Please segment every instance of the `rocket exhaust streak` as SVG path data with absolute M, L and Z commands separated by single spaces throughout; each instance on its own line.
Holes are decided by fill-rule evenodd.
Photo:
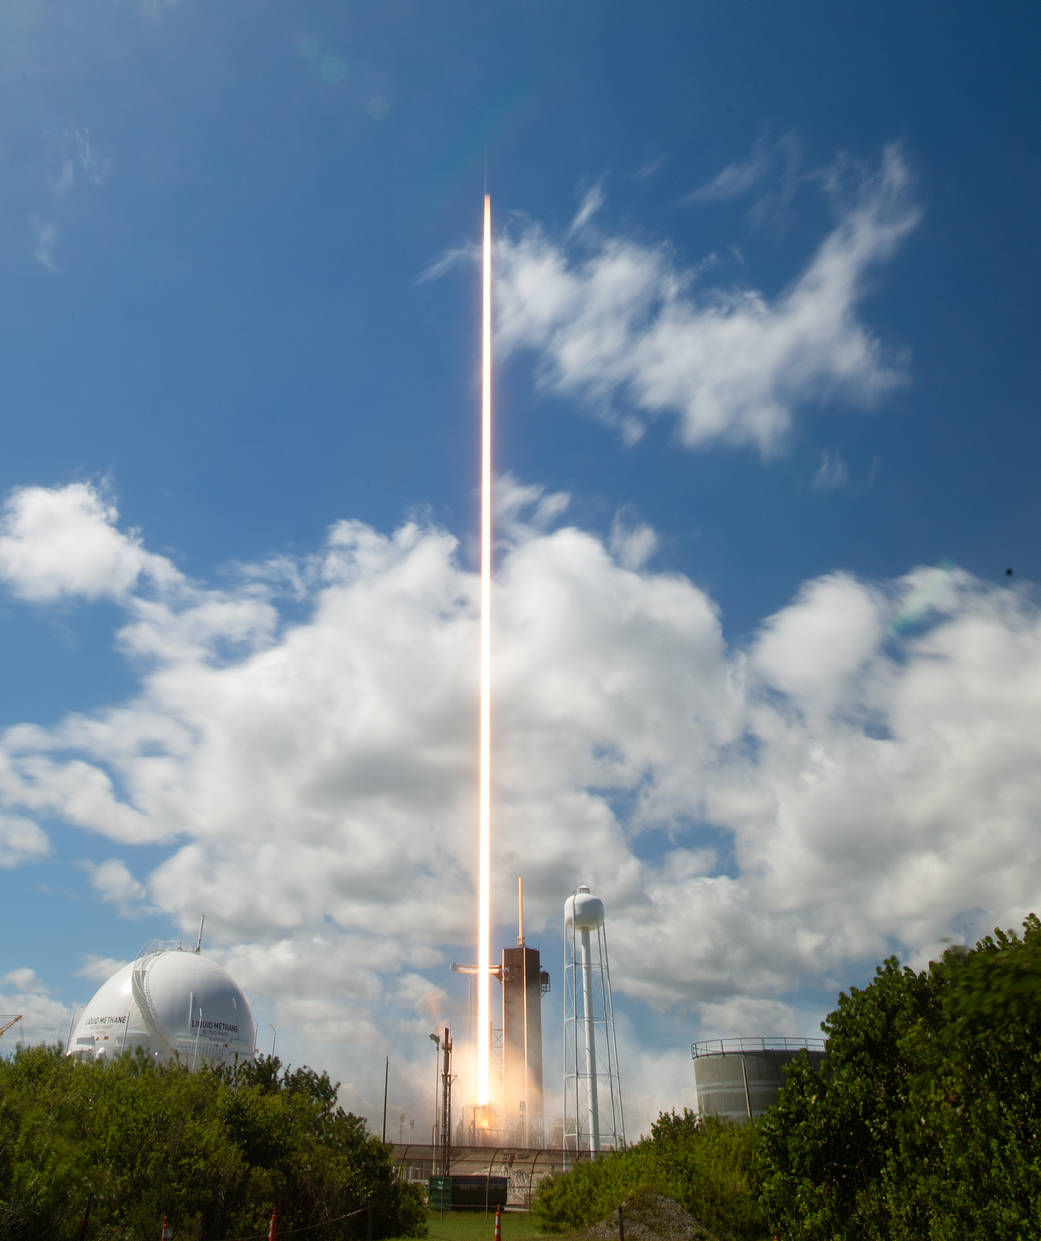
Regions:
M 481 477 L 480 706 L 479 881 L 477 997 L 477 1104 L 482 1107 L 490 1102 L 490 833 L 490 726 L 491 622 L 491 215 L 489 194 L 484 194 L 482 289 L 482 462 Z

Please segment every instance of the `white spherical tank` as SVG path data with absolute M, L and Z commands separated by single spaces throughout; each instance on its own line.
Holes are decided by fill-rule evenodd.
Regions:
M 99 988 L 77 1022 L 67 1054 L 97 1060 L 142 1048 L 149 1055 L 161 1061 L 176 1060 L 193 1068 L 197 1063 L 228 1064 L 254 1055 L 255 1027 L 246 997 L 231 977 L 218 965 L 197 953 L 178 948 L 147 952 L 131 964 L 121 967 Z
M 601 899 L 591 894 L 588 885 L 578 885 L 575 893 L 567 898 L 564 911 L 566 927 L 573 927 L 578 930 L 596 930 L 604 924 L 604 905 Z

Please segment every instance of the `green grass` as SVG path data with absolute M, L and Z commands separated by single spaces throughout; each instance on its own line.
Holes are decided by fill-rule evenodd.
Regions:
M 480 1211 L 446 1211 L 443 1217 L 437 1210 L 429 1213 L 429 1241 L 493 1241 L 495 1217 L 494 1210 L 487 1215 Z M 511 1212 L 502 1214 L 501 1225 L 502 1241 L 531 1241 L 546 1235 L 540 1232 L 533 1217 L 525 1212 Z

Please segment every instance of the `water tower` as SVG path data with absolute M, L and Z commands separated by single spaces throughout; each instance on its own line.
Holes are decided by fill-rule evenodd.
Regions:
M 564 1147 L 574 1151 L 588 1151 L 592 1159 L 602 1150 L 624 1148 L 625 1137 L 603 905 L 586 885 L 580 885 L 564 904 L 565 967 L 564 1074 Z

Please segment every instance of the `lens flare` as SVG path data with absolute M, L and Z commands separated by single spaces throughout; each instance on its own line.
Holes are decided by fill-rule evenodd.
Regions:
M 477 1072 L 476 1099 L 479 1107 L 489 1104 L 490 998 L 490 718 L 491 642 L 491 212 L 489 195 L 484 195 L 482 310 L 482 409 L 480 651 L 480 743 L 478 964 L 477 975 Z
M 895 636 L 913 629 L 916 625 L 920 624 L 930 611 L 942 599 L 944 587 L 953 574 L 954 562 L 949 559 L 945 559 L 927 574 L 920 575 L 920 581 L 904 601 L 902 606 L 889 627 L 889 635 Z

